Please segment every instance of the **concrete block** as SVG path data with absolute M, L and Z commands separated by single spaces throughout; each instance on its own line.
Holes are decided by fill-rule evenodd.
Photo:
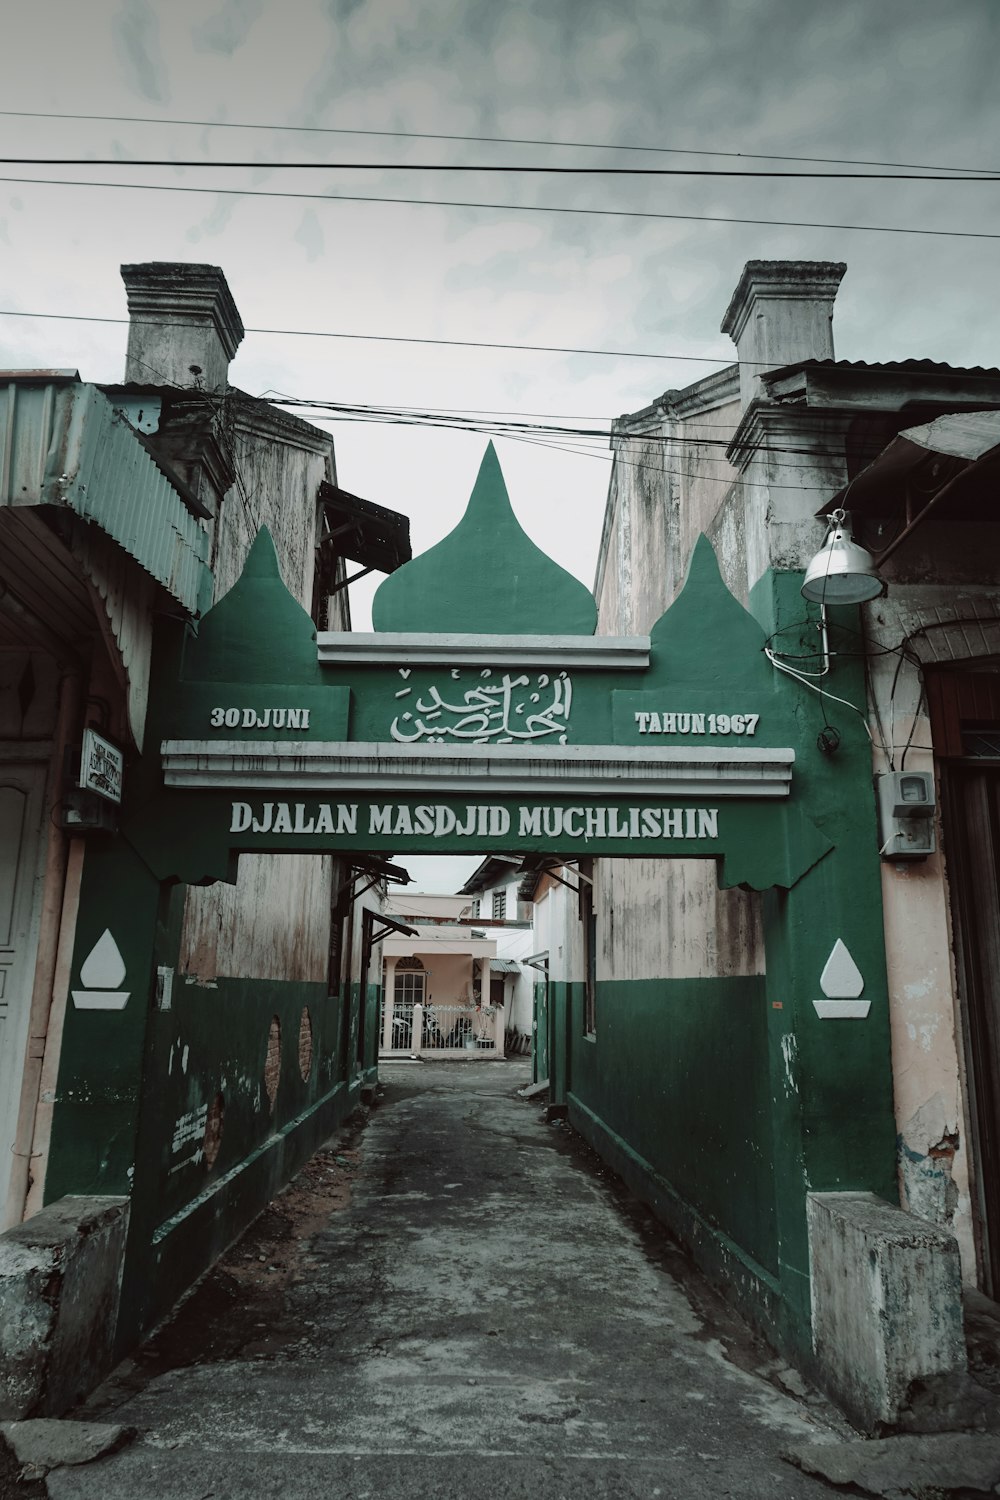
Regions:
M 124 1425 L 50 1419 L 33 1419 L 0 1424 L 0 1431 L 21 1464 L 42 1473 L 64 1465 L 81 1465 L 118 1451 L 135 1437 L 135 1429 Z
M 126 1198 L 67 1196 L 48 1206 L 30 1220 L 0 1235 L 0 1418 L 10 1420 L 41 1416 L 60 1416 L 99 1382 L 112 1366 L 129 1208 Z
M 895 1425 L 906 1405 L 912 1382 L 951 1372 L 965 1373 L 967 1364 L 963 1325 L 960 1258 L 957 1241 L 951 1234 L 868 1193 L 809 1193 L 807 1202 L 812 1306 L 812 1336 L 818 1376 L 858 1429 L 870 1433 Z

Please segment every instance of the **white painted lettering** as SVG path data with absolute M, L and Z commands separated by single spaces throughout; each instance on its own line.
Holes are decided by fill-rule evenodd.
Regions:
M 436 838 L 441 838 L 454 831 L 457 821 L 455 814 L 451 809 L 445 806 L 437 806 L 435 811 L 434 834 Z
M 345 805 L 340 803 L 338 810 L 337 834 L 357 834 L 358 804 Z
M 268 833 L 271 829 L 274 813 L 274 803 L 264 803 L 261 816 L 253 820 L 252 828 L 255 833 Z
M 316 821 L 315 832 L 319 834 L 333 834 L 335 830 L 333 821 L 331 805 L 323 803 L 319 805 Z
M 705 734 L 705 713 L 695 713 L 691 715 L 691 732 L 702 735 Z
M 392 834 L 391 824 L 392 806 L 388 805 L 380 806 L 374 805 L 370 806 L 369 824 L 369 834 Z
M 221 707 L 215 707 L 211 710 L 210 723 L 212 727 L 222 727 L 224 723 L 224 709 Z
M 477 809 L 473 806 L 467 805 L 466 810 L 466 818 L 464 824 L 456 824 L 456 833 L 461 836 L 471 836 L 475 831 L 477 815 Z
M 244 708 L 242 716 L 242 728 L 253 728 L 257 727 L 257 714 L 255 709 L 251 708 Z
M 285 727 L 287 710 L 284 708 L 274 708 L 272 711 L 272 724 L 275 729 L 280 729 Z
M 315 828 L 315 817 L 310 817 L 306 822 L 305 815 L 305 804 L 299 803 L 295 805 L 295 811 L 294 832 L 298 834 L 308 834 L 313 832 Z
M 629 830 L 628 823 L 619 823 L 619 811 L 615 808 L 609 809 L 609 836 L 615 838 L 625 838 L 629 837 Z
M 649 716 L 649 727 L 651 732 L 658 733 L 662 732 L 662 723 L 660 713 L 652 712 Z
M 510 831 L 511 819 L 509 811 L 505 808 L 498 806 L 492 806 L 489 810 L 489 837 L 501 837 Z
M 698 809 L 698 838 L 718 838 L 718 809 Z
M 695 814 L 695 810 L 690 808 L 685 810 L 685 828 L 684 837 L 688 838 L 692 838 L 696 836 L 695 831 L 696 823 Z
M 562 835 L 563 829 L 563 813 L 561 809 L 547 806 L 542 809 L 544 835 L 549 838 L 556 838 Z
M 225 726 L 231 728 L 238 727 L 240 720 L 240 709 L 232 707 L 225 710 Z
M 538 807 L 530 808 L 522 806 L 519 810 L 519 835 L 523 837 L 541 837 L 541 827 L 542 809 Z
M 683 810 L 663 808 L 663 837 L 668 838 L 678 838 L 683 836 Z
M 250 804 L 243 802 L 233 802 L 232 809 L 230 832 L 237 833 L 245 832 L 251 827 L 253 820 L 253 814 Z
M 412 822 L 409 811 L 405 806 L 398 806 L 395 823 L 392 831 L 394 836 L 407 836 L 412 835 L 413 831 Z
M 414 824 L 415 832 L 422 835 L 432 835 L 434 830 L 434 818 L 435 810 L 433 806 L 420 805 L 415 808 L 414 815 Z
M 662 732 L 668 734 L 673 734 L 677 732 L 677 715 L 674 713 L 665 713 L 662 718 Z
M 662 828 L 660 810 L 653 808 L 644 808 L 641 815 L 642 837 L 662 837 Z
M 634 839 L 639 837 L 639 816 L 640 810 L 634 807 L 629 809 L 629 837 Z
M 586 839 L 606 837 L 606 818 L 607 810 L 601 806 L 597 808 L 587 808 L 586 813 Z
M 645 712 L 639 711 L 634 714 L 634 718 L 639 728 L 639 733 L 646 734 L 649 730 L 651 715 L 649 712 Z
M 258 714 L 258 728 L 266 728 L 270 727 L 272 711 L 272 708 L 267 708 L 263 711 L 263 715 Z
M 563 830 L 570 838 L 579 838 L 583 836 L 583 826 L 578 820 L 584 819 L 585 811 L 581 806 L 565 809 L 563 816 Z M 574 820 L 572 825 L 570 819 Z
M 277 806 L 277 811 L 271 831 L 275 833 L 289 833 L 294 832 L 288 804 L 280 802 Z
M 287 727 L 290 729 L 301 729 L 302 711 L 303 710 L 289 707 L 287 711 Z

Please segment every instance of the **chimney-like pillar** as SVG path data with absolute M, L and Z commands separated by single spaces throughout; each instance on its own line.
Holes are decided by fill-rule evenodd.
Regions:
M 752 261 L 747 261 L 720 328 L 734 340 L 740 365 L 740 392 L 744 411 L 760 392 L 760 373 L 808 359 L 833 359 L 834 353 L 832 330 L 833 304 L 847 264 L 819 261 Z
M 244 327 L 222 270 L 209 264 L 157 262 L 121 266 L 121 273 L 126 289 L 130 317 L 125 382 L 221 392 L 227 387 L 229 365 L 244 336 Z

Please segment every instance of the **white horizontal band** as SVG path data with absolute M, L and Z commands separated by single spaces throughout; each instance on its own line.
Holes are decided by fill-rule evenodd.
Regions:
M 780 798 L 789 795 L 795 751 L 791 749 L 674 747 L 473 745 L 469 746 L 334 742 L 201 740 L 167 740 L 160 747 L 167 786 L 203 789 L 275 789 L 369 793 L 403 792 L 464 797 L 472 792 L 540 798 L 594 794 L 606 797 L 616 795 Z
M 649 664 L 650 638 L 568 635 L 560 636 L 322 632 L 317 635 L 318 662 L 323 665 L 412 667 L 429 666 L 451 668 L 469 666 L 518 669 L 540 667 L 554 671 L 607 670 L 645 670 Z

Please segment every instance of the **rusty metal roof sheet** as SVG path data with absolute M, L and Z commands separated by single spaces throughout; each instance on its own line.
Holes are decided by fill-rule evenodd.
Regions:
M 910 359 L 899 361 L 873 362 L 830 359 L 805 359 L 788 365 L 761 372 L 761 378 L 768 381 L 800 371 L 810 369 L 855 372 L 932 374 L 949 374 L 960 377 L 1000 377 L 1000 368 L 990 367 L 959 367 L 927 359 Z
M 63 505 L 110 536 L 191 615 L 199 615 L 212 601 L 212 577 L 208 564 L 208 536 L 127 423 L 95 386 L 62 378 L 46 382 L 13 376 L 0 385 L 0 506 Z

